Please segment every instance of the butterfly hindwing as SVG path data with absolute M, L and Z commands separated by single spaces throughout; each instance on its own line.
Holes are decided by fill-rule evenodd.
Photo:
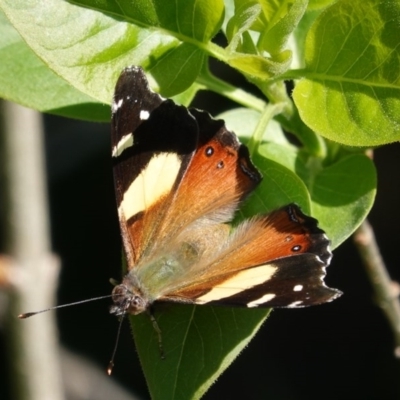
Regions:
M 217 304 L 256 307 L 260 306 L 275 307 L 299 307 L 323 303 L 332 300 L 340 295 L 339 291 L 326 287 L 324 283 L 325 269 L 332 257 L 329 247 L 329 241 L 322 230 L 318 228 L 316 220 L 303 214 L 297 205 L 291 204 L 264 216 L 260 216 L 241 224 L 228 237 L 225 244 L 214 257 L 203 265 L 194 266 L 192 279 L 179 282 L 170 294 L 161 299 L 165 301 L 191 302 L 198 304 Z

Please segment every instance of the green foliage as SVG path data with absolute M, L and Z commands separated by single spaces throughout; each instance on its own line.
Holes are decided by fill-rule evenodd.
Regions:
M 138 351 L 151 395 L 153 399 L 199 399 L 219 376 L 232 362 L 240 351 L 246 346 L 269 313 L 269 309 L 235 309 L 224 307 L 208 307 L 180 305 L 165 305 L 158 306 L 156 313 L 156 318 L 162 330 L 163 345 L 165 349 L 165 359 L 161 360 L 157 340 L 157 334 L 150 323 L 147 315 L 142 315 L 131 317 L 131 323 Z
M 161 0 L 139 0 L 123 2 L 88 0 L 66 2 L 62 0 L 0 0 L 0 72 L 0 96 L 42 111 L 77 118 L 108 122 L 114 85 L 121 70 L 128 65 L 140 65 L 147 71 L 153 88 L 187 106 L 199 89 L 209 89 L 228 97 L 242 106 L 223 115 L 229 128 L 236 131 L 248 144 L 255 162 L 264 175 L 263 184 L 241 211 L 241 216 L 249 216 L 294 201 L 318 219 L 336 247 L 352 234 L 371 209 L 375 195 L 376 177 L 373 163 L 364 153 L 364 147 L 383 145 L 400 139 L 400 87 L 399 72 L 400 5 L 398 1 L 386 0 L 331 1 L 327 0 L 179 0 L 172 2 Z M 155 332 L 146 316 L 132 317 L 132 325 L 139 354 L 152 397 L 156 399 L 199 398 L 247 344 L 267 315 L 268 310 L 243 310 L 205 307 L 167 306 L 156 313 L 162 331 L 167 360 L 160 360 Z M 257 98 L 214 77 L 206 67 L 211 56 L 234 68 L 258 87 L 268 100 Z M 224 48 L 210 41 L 221 29 L 229 44 Z M 288 79 L 294 83 L 293 99 L 287 94 L 285 83 Z M 283 129 L 293 134 L 300 145 L 295 145 L 287 139 Z
M 293 96 L 304 122 L 315 131 L 332 140 L 352 146 L 374 146 L 399 140 L 400 136 L 399 124 L 400 120 L 400 78 L 398 72 L 400 61 L 400 53 L 398 49 L 400 33 L 400 2 L 370 0 L 352 2 L 340 1 L 322 13 L 312 26 L 306 39 L 305 54 L 305 70 L 297 72 L 304 77 L 295 88 Z M 312 97 L 315 107 L 306 107 Z

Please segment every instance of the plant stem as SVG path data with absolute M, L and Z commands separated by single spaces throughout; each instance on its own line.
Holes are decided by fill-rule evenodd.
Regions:
M 43 143 L 43 131 L 41 117 L 38 112 L 4 101 L 0 104 L 2 109 L 2 138 L 1 155 L 4 180 L 2 187 L 4 198 L 4 226 L 5 252 L 12 261 L 9 267 L 9 305 L 6 318 L 6 330 L 8 357 L 11 370 L 12 398 L 20 400 L 41 400 L 46 399 L 63 400 L 63 392 L 58 357 L 57 336 L 54 313 L 48 313 L 25 321 L 17 318 L 18 313 L 46 308 L 54 302 L 58 269 L 58 260 L 50 254 L 50 245 L 47 197 L 44 170 Z
M 202 73 L 197 77 L 197 82 L 202 85 L 206 88 L 220 94 L 233 101 L 234 101 L 243 106 L 262 112 L 264 108 L 266 103 L 259 98 L 241 89 L 237 88 L 222 80 L 213 75 L 207 68 L 203 68 Z
M 392 281 L 388 273 L 375 239 L 373 229 L 366 219 L 354 234 L 354 241 L 358 250 L 376 295 L 376 300 L 379 306 L 383 311 L 390 324 L 394 336 L 395 346 L 394 353 L 396 357 L 400 358 L 400 304 L 398 296 L 399 294 L 398 284 Z
M 272 104 L 268 103 L 264 108 L 259 121 L 255 130 L 247 145 L 249 149 L 250 155 L 253 155 L 257 149 L 260 143 L 268 125 L 272 118 L 276 115 L 281 112 L 284 106 L 284 103 Z

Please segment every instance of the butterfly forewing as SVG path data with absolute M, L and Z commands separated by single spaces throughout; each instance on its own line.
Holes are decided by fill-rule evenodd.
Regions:
M 164 101 L 161 97 L 150 90 L 143 72 L 140 68 L 132 67 L 123 71 L 117 83 L 113 105 L 112 124 L 112 147 L 114 178 L 116 191 L 117 203 L 124 246 L 128 259 L 128 269 L 132 268 L 145 252 L 151 252 L 155 241 L 155 237 L 163 218 L 177 190 L 196 147 L 198 132 L 197 124 L 186 108 L 175 105 L 171 100 Z
M 171 242 L 191 225 L 201 219 L 203 225 L 208 223 L 225 222 L 231 220 L 239 202 L 260 182 L 261 176 L 250 160 L 246 148 L 239 143 L 235 135 L 227 130 L 223 122 L 212 119 L 205 111 L 189 110 L 168 100 L 162 100 L 160 96 L 150 91 L 141 69 L 132 68 L 124 71 L 117 83 L 113 109 L 113 135 L 114 172 L 119 212 L 126 251 L 133 254 L 131 265 L 142 264 L 171 248 Z M 129 117 L 135 121 L 129 123 Z

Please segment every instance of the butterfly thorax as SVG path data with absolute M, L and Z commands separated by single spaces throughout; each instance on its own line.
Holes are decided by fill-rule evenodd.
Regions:
M 159 256 L 141 263 L 130 270 L 123 280 L 121 284 L 116 286 L 113 290 L 112 297 L 114 304 L 110 309 L 110 313 L 120 316 L 126 314 L 131 314 L 136 315 L 148 309 L 151 304 L 166 292 L 171 291 L 171 286 L 185 276 L 185 272 L 188 268 L 198 257 L 196 245 L 187 243 L 180 243 L 169 252 L 165 252 L 164 256 Z M 146 285 L 142 284 L 146 281 Z

